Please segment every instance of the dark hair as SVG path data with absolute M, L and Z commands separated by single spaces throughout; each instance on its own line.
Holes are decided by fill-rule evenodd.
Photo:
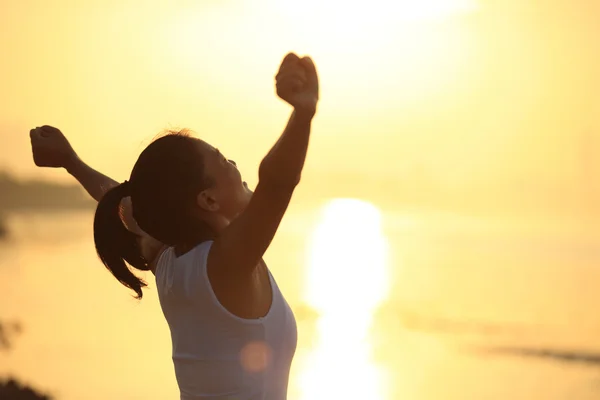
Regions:
M 192 245 L 211 238 L 213 234 L 208 226 L 195 214 L 195 203 L 197 194 L 212 184 L 212 180 L 204 176 L 204 159 L 198 149 L 198 139 L 191 137 L 187 131 L 172 131 L 153 142 L 141 153 L 133 169 L 130 179 L 107 192 L 98 204 L 94 220 L 94 236 L 97 253 L 102 262 L 123 285 L 135 291 L 138 299 L 142 299 L 142 288 L 147 285 L 129 269 L 125 262 L 139 270 L 150 270 L 149 262 L 143 257 L 138 244 L 139 237 L 125 227 L 120 212 L 121 201 L 126 197 L 131 196 L 133 217 L 141 229 L 157 240 L 167 245 Z

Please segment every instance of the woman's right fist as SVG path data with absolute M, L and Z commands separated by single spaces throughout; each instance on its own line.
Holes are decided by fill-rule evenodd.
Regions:
M 279 97 L 294 107 L 297 111 L 307 111 L 314 114 L 319 98 L 319 81 L 316 68 L 311 58 L 307 57 L 300 58 L 295 53 L 289 53 L 284 59 L 276 76 L 276 90 Z

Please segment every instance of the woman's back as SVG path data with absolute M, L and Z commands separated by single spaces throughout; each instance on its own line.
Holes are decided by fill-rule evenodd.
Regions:
M 173 247 L 165 250 L 158 261 L 156 269 L 156 280 L 161 306 L 170 328 L 173 348 L 173 361 L 182 399 L 237 399 L 281 400 L 286 398 L 289 371 L 296 346 L 297 334 L 294 316 L 273 278 L 269 272 L 272 295 L 271 307 L 264 317 L 255 319 L 244 319 L 234 315 L 220 304 L 209 282 L 206 265 L 208 254 L 213 241 L 206 241 L 180 257 L 176 257 Z

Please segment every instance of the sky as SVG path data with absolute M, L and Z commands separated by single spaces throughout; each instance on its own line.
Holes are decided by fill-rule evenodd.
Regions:
M 459 191 L 518 191 L 521 186 L 563 189 L 600 176 L 600 162 L 588 161 L 600 150 L 600 77 L 599 23 L 600 3 L 594 1 L 518 0 L 331 1 L 307 0 L 301 3 L 284 0 L 135 1 L 9 0 L 0 4 L 0 166 L 20 176 L 68 181 L 68 175 L 34 168 L 27 138 L 29 128 L 49 123 L 63 130 L 84 161 L 119 180 L 126 180 L 138 154 L 164 127 L 187 127 L 237 161 L 250 184 L 257 182 L 257 165 L 281 132 L 291 110 L 275 96 L 273 76 L 287 51 L 313 56 L 321 75 L 321 99 L 304 176 L 314 190 L 320 181 L 334 181 L 346 190 L 356 182 L 376 181 L 422 189 L 430 183 Z

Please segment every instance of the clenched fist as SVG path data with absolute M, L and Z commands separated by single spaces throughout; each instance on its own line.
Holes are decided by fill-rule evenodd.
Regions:
M 295 53 L 289 53 L 284 59 L 276 76 L 276 89 L 279 97 L 291 105 L 297 110 L 314 113 L 316 109 L 319 98 L 319 85 L 318 76 L 315 65 L 310 57 L 299 58 Z
M 59 129 L 49 126 L 43 126 L 30 130 L 30 134 L 33 157 L 35 164 L 40 167 L 67 168 L 77 159 L 77 155 L 64 135 Z

